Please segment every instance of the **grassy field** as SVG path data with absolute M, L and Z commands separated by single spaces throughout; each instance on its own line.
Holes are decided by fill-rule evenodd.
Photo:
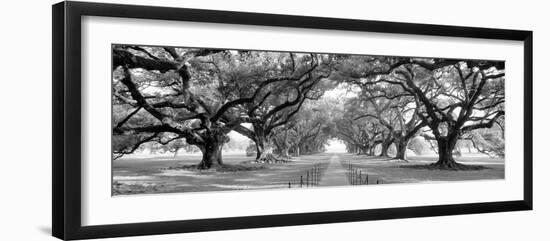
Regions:
M 381 184 L 396 183 L 412 183 L 473 180 L 504 179 L 504 160 L 477 155 L 465 156 L 456 159 L 463 164 L 482 165 L 487 168 L 481 170 L 463 171 L 428 170 L 424 169 L 404 168 L 404 166 L 410 165 L 429 164 L 438 159 L 434 156 L 410 157 L 408 162 L 396 161 L 385 158 L 361 156 L 341 153 L 337 154 L 324 153 L 315 155 L 301 156 L 287 163 L 271 164 L 260 164 L 250 163 L 254 157 L 247 157 L 243 154 L 224 154 L 224 163 L 237 168 L 230 168 L 223 171 L 190 169 L 186 167 L 200 162 L 200 155 L 180 155 L 175 158 L 170 156 L 122 158 L 113 162 L 113 184 L 112 195 L 119 195 L 145 193 L 194 192 L 203 191 L 216 191 L 277 188 L 288 188 L 290 182 L 291 188 L 300 187 L 300 176 L 305 180 L 306 173 L 312 169 L 315 164 L 319 164 L 321 172 L 326 168 L 331 158 L 341 163 L 343 174 L 345 172 L 347 165 L 351 164 L 364 175 L 368 173 L 371 184 L 378 180 Z
M 364 173 L 372 177 L 373 181 L 379 180 L 382 183 L 407 183 L 430 182 L 453 181 L 479 180 L 492 179 L 503 179 L 505 174 L 504 169 L 504 159 L 498 158 L 492 159 L 486 156 L 480 155 L 465 155 L 462 157 L 456 157 L 455 160 L 463 164 L 478 165 L 482 165 L 486 169 L 478 170 L 461 171 L 447 170 L 434 170 L 411 168 L 403 168 L 407 166 L 420 165 L 426 165 L 437 161 L 437 156 L 417 156 L 409 157 L 407 162 L 392 160 L 387 158 L 359 156 L 348 154 L 342 154 L 341 159 L 344 165 L 350 163 Z
M 145 193 L 192 192 L 201 191 L 214 191 L 275 188 L 288 188 L 290 182 L 292 187 L 300 186 L 300 176 L 306 177 L 307 172 L 311 170 L 316 163 L 327 164 L 331 155 L 322 154 L 306 156 L 295 158 L 292 162 L 277 164 L 265 164 L 247 163 L 255 159 L 242 154 L 225 154 L 224 159 L 224 164 L 231 165 L 237 165 L 242 169 L 246 166 L 248 170 L 218 172 L 213 170 L 195 170 L 181 167 L 200 163 L 200 155 L 180 155 L 175 159 L 171 157 L 155 158 L 126 158 L 113 161 L 113 195 Z

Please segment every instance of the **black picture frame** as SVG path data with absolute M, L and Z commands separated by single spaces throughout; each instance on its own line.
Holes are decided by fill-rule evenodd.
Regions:
M 53 5 L 53 55 L 53 119 L 52 158 L 53 162 L 52 229 L 53 236 L 64 240 L 176 233 L 299 225 L 389 219 L 526 210 L 531 210 L 533 201 L 532 184 L 532 75 L 533 35 L 531 31 L 482 28 L 361 20 L 237 12 L 113 4 L 82 2 L 63 2 Z M 183 21 L 306 28 L 317 29 L 358 31 L 433 36 L 441 36 L 523 41 L 524 47 L 524 175 L 523 199 L 497 202 L 471 203 L 398 208 L 392 208 L 272 215 L 152 222 L 141 222 L 136 219 L 136 223 L 92 226 L 82 226 L 81 221 L 81 87 L 81 20 L 82 16 L 95 16 Z

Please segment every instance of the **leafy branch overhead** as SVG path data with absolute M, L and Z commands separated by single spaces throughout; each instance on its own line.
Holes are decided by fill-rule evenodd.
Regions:
M 133 135 L 133 138 L 126 138 L 129 142 L 114 151 L 118 156 L 132 152 L 143 143 L 151 141 L 161 141 L 162 137 L 168 134 L 176 138 L 185 138 L 186 142 L 206 152 L 214 153 L 210 160 L 204 160 L 202 166 L 207 169 L 214 164 L 222 162 L 220 150 L 227 138 L 227 133 L 234 130 L 252 138 L 259 139 L 250 128 L 242 126 L 243 123 L 252 123 L 265 126 L 266 137 L 275 128 L 285 124 L 289 118 L 296 114 L 305 100 L 315 98 L 317 84 L 330 76 L 330 60 L 326 56 L 311 54 L 293 54 L 266 52 L 246 52 L 223 50 L 204 50 L 177 48 L 161 48 L 130 46 L 113 46 L 113 97 L 116 108 L 120 108 L 124 113 L 116 112 L 113 133 L 124 136 Z
M 115 158 L 136 152 L 144 143 L 155 143 L 165 146 L 192 145 L 204 154 L 199 169 L 223 164 L 222 148 L 229 140 L 228 134 L 234 130 L 253 141 L 258 162 L 275 162 L 288 160 L 291 153 L 297 154 L 322 151 L 328 140 L 337 138 L 344 142 L 350 152 L 373 154 L 375 146 L 381 146 L 381 156 L 388 156 L 388 150 L 393 144 L 397 151 L 396 158 L 405 160 L 410 141 L 418 137 L 424 137 L 433 144 L 440 157 L 436 165 L 442 168 L 453 168 L 460 166 L 453 160 L 453 151 L 459 142 L 477 140 L 477 149 L 481 152 L 497 152 L 489 143 L 498 143 L 500 136 L 481 133 L 497 125 L 501 126 L 504 120 L 504 61 L 496 61 L 374 56 L 210 49 L 112 45 L 113 146 Z M 341 99 L 334 99 L 330 93 L 344 89 L 348 96 Z

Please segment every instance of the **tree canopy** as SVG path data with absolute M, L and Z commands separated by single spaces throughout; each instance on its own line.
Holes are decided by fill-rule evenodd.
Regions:
M 370 56 L 262 51 L 139 46 L 134 45 L 112 45 L 113 154 L 116 158 L 133 153 L 146 144 L 154 143 L 169 151 L 176 152 L 181 149 L 197 148 L 204 155 L 197 168 L 207 168 L 223 164 L 222 149 L 230 139 L 228 134 L 233 131 L 250 139 L 256 147 L 256 162 L 269 162 L 286 161 L 292 156 L 322 152 L 330 139 L 337 138 L 345 143 L 349 152 L 374 155 L 376 147 L 380 145 L 380 155 L 387 157 L 390 146 L 395 146 L 397 159 L 406 160 L 406 151 L 411 141 L 421 137 L 433 145 L 440 159 L 432 165 L 442 168 L 461 168 L 453 159 L 453 151 L 460 145 L 470 145 L 479 152 L 494 156 L 504 156 L 504 61 L 495 61 L 405 57 Z M 344 98 L 336 98 L 326 93 L 336 89 L 344 90 L 349 95 Z

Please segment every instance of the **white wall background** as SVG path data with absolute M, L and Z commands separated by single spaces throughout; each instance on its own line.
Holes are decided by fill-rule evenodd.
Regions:
M 349 239 L 394 240 L 548 240 L 550 236 L 547 229 L 550 216 L 550 206 L 549 177 L 550 163 L 547 159 L 545 136 L 550 135 L 550 130 L 544 124 L 550 116 L 547 109 L 548 100 L 545 96 L 550 85 L 546 77 L 547 56 L 550 52 L 550 29 L 548 8 L 543 1 L 515 1 L 511 2 L 468 0 L 448 2 L 436 1 L 362 1 L 344 0 L 325 2 L 310 0 L 278 0 L 274 1 L 218 0 L 160 1 L 141 0 L 137 1 L 108 1 L 114 2 L 179 6 L 195 8 L 321 16 L 381 20 L 534 30 L 534 201 L 535 211 L 393 220 L 244 230 L 122 238 L 112 240 L 309 240 L 336 240 Z M 51 56 L 51 5 L 54 1 L 27 0 L 4 3 L 0 9 L 1 53 L 0 93 L 2 113 L 0 117 L 0 240 L 55 240 L 49 233 L 51 229 Z

